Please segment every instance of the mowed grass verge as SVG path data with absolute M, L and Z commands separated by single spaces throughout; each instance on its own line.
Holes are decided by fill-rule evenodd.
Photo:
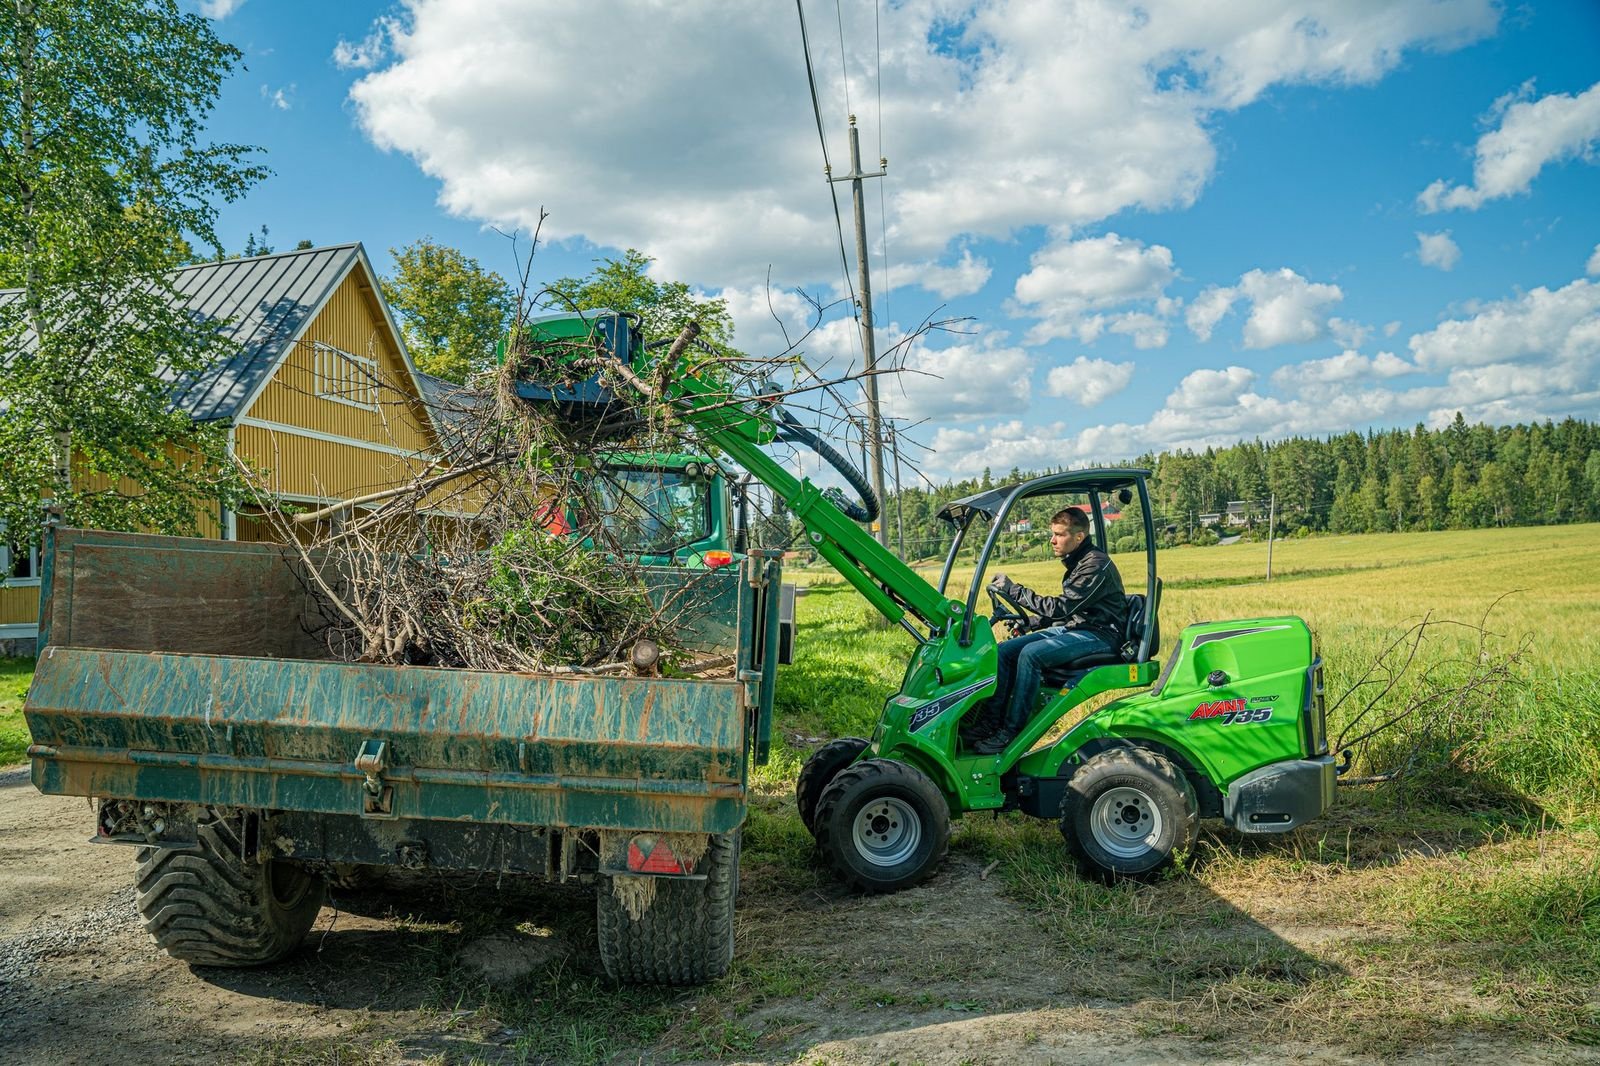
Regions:
M 964 820 L 954 850 L 998 865 L 1012 898 L 1023 904 L 1052 950 L 1084 966 L 1083 996 L 1146 1005 L 1153 1030 L 1217 1038 L 1240 1034 L 1335 1039 L 1354 1050 L 1381 1053 L 1470 1032 L 1593 1043 L 1600 1039 L 1600 579 L 1600 525 L 1555 528 L 1321 538 L 1275 544 L 1272 583 L 1265 582 L 1265 544 L 1161 552 L 1163 652 L 1169 653 L 1182 626 L 1197 621 L 1297 613 L 1313 625 L 1326 661 L 1330 704 L 1359 681 L 1381 651 L 1419 622 L 1430 620 L 1412 665 L 1367 716 L 1376 720 L 1487 662 L 1504 664 L 1507 679 L 1446 709 L 1452 732 L 1427 719 L 1403 721 L 1363 751 L 1357 774 L 1405 769 L 1395 781 L 1341 790 L 1340 804 L 1328 817 L 1285 838 L 1253 840 L 1209 826 L 1184 876 L 1158 885 L 1105 887 L 1083 882 L 1068 869 L 1056 826 L 1015 815 Z M 883 698 L 896 689 L 909 638 L 877 625 L 860 599 L 842 585 L 819 581 L 803 600 L 800 657 L 779 693 L 789 741 L 869 733 Z M 1005 566 L 1012 577 L 1043 590 L 1059 583 L 1059 563 Z M 1116 559 L 1131 591 L 1144 588 L 1144 560 L 1141 554 Z M 1372 691 L 1362 688 L 1333 713 L 1329 731 L 1337 733 Z M 953 584 L 961 595 L 971 574 L 958 573 Z
M 22 711 L 28 685 L 31 679 L 35 662 L 33 658 L 11 659 L 0 658 L 0 768 L 25 761 L 27 748 L 30 742 Z

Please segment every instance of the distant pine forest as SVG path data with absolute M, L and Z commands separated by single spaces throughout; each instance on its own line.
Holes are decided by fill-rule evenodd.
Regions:
M 1263 539 L 1270 520 L 1276 536 L 1458 529 L 1600 521 L 1600 424 L 1575 419 L 1509 426 L 1469 425 L 1459 413 L 1448 427 L 1343 433 L 1323 439 L 1296 437 L 1269 443 L 1257 440 L 1196 452 L 1185 450 L 1146 455 L 1124 465 L 1151 470 L 1151 498 L 1160 545 L 1211 544 L 1227 538 Z M 890 495 L 882 512 L 891 546 L 910 559 L 944 554 L 952 533 L 935 515 L 947 501 L 1051 471 L 1013 469 L 928 489 L 906 488 Z M 1005 556 L 1049 554 L 1044 538 L 1049 518 L 1061 501 L 1037 500 L 1009 520 L 1001 543 Z M 1113 551 L 1141 550 L 1143 523 L 1135 501 L 1107 531 Z

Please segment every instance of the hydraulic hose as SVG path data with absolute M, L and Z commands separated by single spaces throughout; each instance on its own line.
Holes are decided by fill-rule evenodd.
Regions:
M 866 478 L 851 462 L 824 439 L 797 421 L 781 406 L 775 409 L 779 425 L 777 439 L 783 442 L 803 444 L 813 450 L 846 480 L 859 497 L 860 504 L 841 497 L 836 502 L 842 512 L 853 521 L 866 523 L 875 520 L 880 512 L 879 502 Z

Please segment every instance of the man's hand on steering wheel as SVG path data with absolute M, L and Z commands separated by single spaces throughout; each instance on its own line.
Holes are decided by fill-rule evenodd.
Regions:
M 1010 633 L 1015 636 L 1025 633 L 1030 629 L 1027 612 L 1001 589 L 1005 579 L 1005 574 L 996 574 L 987 587 L 992 606 L 991 624 L 1004 623 L 1008 625 Z

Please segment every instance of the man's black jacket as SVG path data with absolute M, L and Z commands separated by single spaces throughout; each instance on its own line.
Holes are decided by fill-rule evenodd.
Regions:
M 1031 614 L 1038 615 L 1044 621 L 1037 628 L 1059 625 L 1069 629 L 1083 629 L 1103 639 L 1111 649 L 1120 651 L 1127 617 L 1127 604 L 1119 573 L 1109 557 L 1086 540 L 1062 560 L 1065 568 L 1060 596 L 1041 595 L 1006 578 L 997 588 Z

